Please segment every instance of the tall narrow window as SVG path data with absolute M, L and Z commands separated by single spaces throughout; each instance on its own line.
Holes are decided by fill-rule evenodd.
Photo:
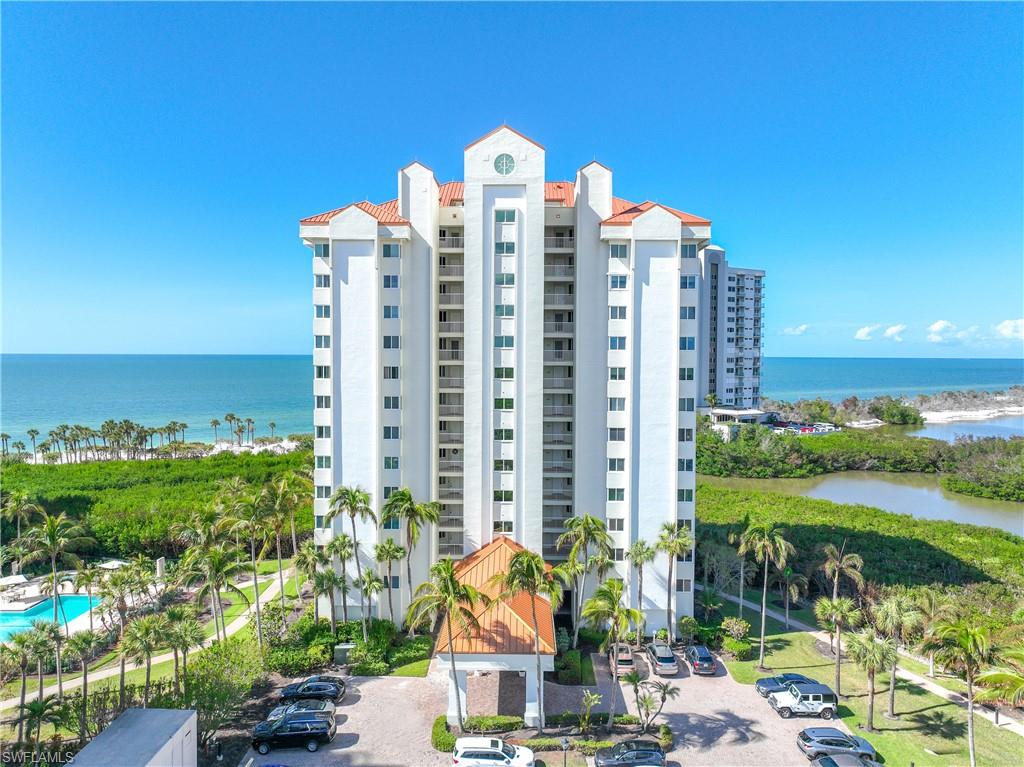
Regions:
M 382 254 L 384 258 L 396 258 L 400 257 L 400 245 L 396 243 L 385 243 L 383 246 L 383 250 Z
M 326 274 L 314 274 L 314 281 L 315 279 L 314 286 L 317 288 L 329 288 L 331 284 L 330 279 L 330 275 Z
M 326 305 L 317 304 L 315 307 L 315 318 L 330 318 L 330 306 Z

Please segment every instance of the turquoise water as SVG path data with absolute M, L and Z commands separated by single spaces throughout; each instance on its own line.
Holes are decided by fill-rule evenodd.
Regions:
M 0 612 L 0 641 L 6 641 L 12 634 L 32 628 L 32 621 L 39 619 L 53 620 L 53 599 L 49 598 L 29 609 L 21 612 Z M 61 595 L 60 600 L 60 606 L 58 610 L 58 621 L 61 626 L 86 613 L 90 608 L 99 605 L 101 600 L 95 597 L 91 598 L 86 595 Z
M 257 436 L 269 434 L 268 422 L 277 422 L 276 434 L 311 432 L 311 357 L 307 355 L 0 355 L 0 429 L 29 445 L 26 430 L 36 428 L 42 435 L 60 423 L 98 426 L 107 419 L 129 419 L 152 427 L 174 420 L 189 424 L 185 438 L 212 440 L 211 418 L 221 419 L 229 412 L 255 419 Z M 786 400 L 820 396 L 836 400 L 852 394 L 859 397 L 927 393 L 953 389 L 997 390 L 1024 383 L 1024 360 L 876 359 L 767 357 L 762 364 L 764 396 Z M 974 426 L 964 423 L 961 427 L 973 433 Z

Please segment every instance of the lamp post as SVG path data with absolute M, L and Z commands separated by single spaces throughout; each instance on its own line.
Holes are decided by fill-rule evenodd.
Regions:
M 566 767 L 567 761 L 567 752 L 570 746 L 570 741 L 568 737 L 563 736 L 561 740 L 561 746 L 563 753 L 563 767 Z

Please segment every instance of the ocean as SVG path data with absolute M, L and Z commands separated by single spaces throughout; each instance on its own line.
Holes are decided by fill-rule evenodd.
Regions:
M 82 424 L 97 428 L 106 419 L 128 419 L 150 426 L 161 426 L 173 420 L 188 424 L 186 439 L 212 440 L 211 419 L 230 413 L 255 420 L 257 436 L 270 435 L 269 422 L 275 422 L 277 435 L 311 431 L 311 355 L 24 355 L 0 354 L 0 430 L 29 445 L 27 430 L 35 427 L 43 437 L 57 424 Z M 792 400 L 819 396 L 836 401 L 852 394 L 862 398 L 884 395 L 931 393 L 947 390 L 999 390 L 1024 382 L 1024 360 L 994 359 L 972 360 L 929 359 L 767 358 L 762 365 L 762 395 L 775 399 Z

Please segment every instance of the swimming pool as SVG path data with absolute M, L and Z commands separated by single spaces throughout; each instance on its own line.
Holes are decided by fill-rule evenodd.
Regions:
M 0 611 L 0 641 L 6 641 L 12 634 L 31 628 L 32 621 L 40 619 L 53 620 L 53 599 L 49 598 L 28 609 L 20 612 Z M 86 595 L 61 595 L 58 611 L 58 621 L 62 627 L 65 621 L 69 622 L 84 614 L 90 609 L 99 605 L 101 600 L 95 597 L 91 599 Z

